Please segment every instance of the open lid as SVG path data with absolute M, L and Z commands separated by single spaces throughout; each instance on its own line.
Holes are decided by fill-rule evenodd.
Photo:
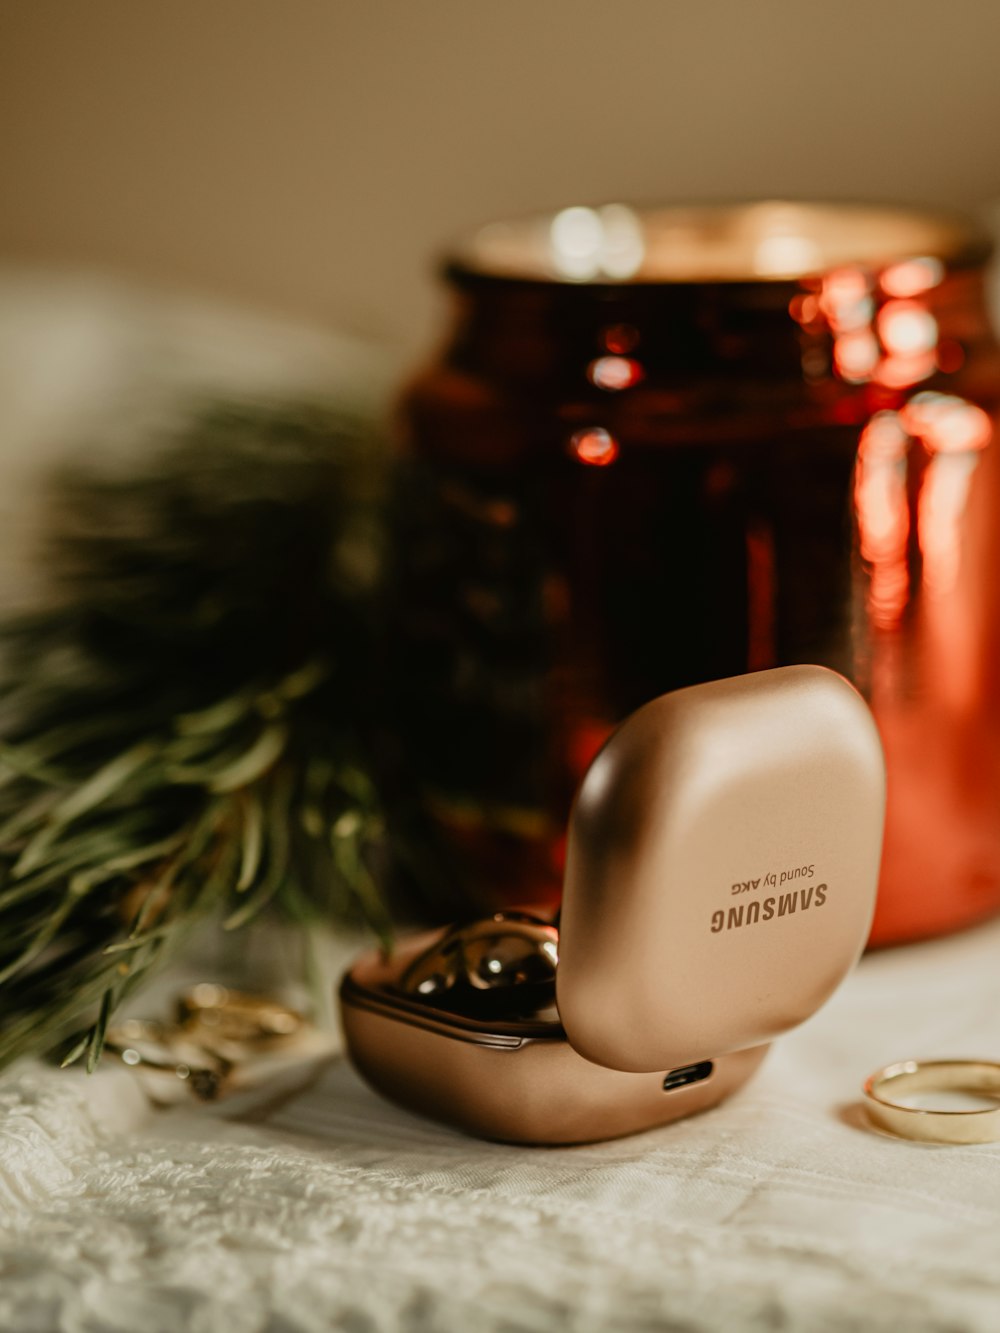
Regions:
M 701 685 L 662 696 L 632 714 L 610 738 L 584 777 L 571 816 L 561 921 L 557 992 L 561 1020 L 571 1046 L 591 1061 L 623 1071 L 664 1070 L 763 1043 L 805 1020 L 825 1002 L 858 958 L 870 927 L 879 870 L 885 799 L 884 761 L 874 720 L 860 695 L 839 674 L 817 666 L 792 666 Z

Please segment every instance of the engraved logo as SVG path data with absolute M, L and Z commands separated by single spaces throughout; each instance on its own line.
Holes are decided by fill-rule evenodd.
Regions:
M 826 882 L 778 895 L 752 899 L 747 902 L 712 912 L 711 927 L 712 933 L 741 928 L 821 907 L 826 904 L 828 887 Z

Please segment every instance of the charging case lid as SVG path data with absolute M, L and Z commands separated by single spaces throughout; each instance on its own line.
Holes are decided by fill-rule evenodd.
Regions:
M 561 1022 L 571 1045 L 592 1062 L 624 1071 L 664 1070 L 770 1041 L 807 1018 L 825 1002 L 858 958 L 870 928 L 879 871 L 885 800 L 884 764 L 878 733 L 867 705 L 846 679 L 822 667 L 796 665 L 683 689 L 656 699 L 630 716 L 609 739 L 581 783 L 570 818 L 556 991 Z

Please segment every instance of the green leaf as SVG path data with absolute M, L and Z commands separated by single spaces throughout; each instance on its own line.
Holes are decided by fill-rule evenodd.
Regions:
M 318 659 L 312 659 L 297 670 L 289 674 L 275 687 L 273 694 L 286 701 L 301 699 L 311 693 L 329 677 L 330 667 L 328 663 Z
M 119 954 L 132 952 L 143 947 L 151 941 L 163 939 L 172 934 L 175 929 L 175 922 L 170 922 L 165 924 L 137 934 L 131 932 L 126 939 L 109 944 L 102 951 L 105 956 L 113 956 Z
M 150 742 L 144 741 L 117 756 L 94 773 L 49 812 L 42 827 L 24 849 L 13 868 L 14 878 L 24 876 L 37 866 L 66 826 L 105 801 L 148 764 L 155 752 L 155 746 Z
M 249 714 L 254 704 L 256 692 L 249 688 L 244 688 L 230 696 L 201 710 L 180 714 L 175 719 L 174 726 L 178 734 L 185 736 L 202 736 L 220 733 L 231 728 Z
M 263 728 L 249 748 L 235 749 L 231 747 L 216 756 L 215 761 L 201 764 L 168 764 L 165 775 L 168 781 L 177 785 L 202 786 L 213 792 L 224 794 L 250 784 L 265 773 L 281 755 L 287 740 L 288 730 L 284 723 L 274 723 Z
M 252 791 L 248 791 L 243 794 L 241 805 L 243 819 L 242 827 L 241 865 L 236 887 L 237 892 L 245 892 L 253 883 L 260 865 L 263 840 L 263 813 L 259 797 Z
M 0 782 L 6 782 L 16 777 L 27 777 L 41 784 L 52 786 L 65 786 L 70 784 L 72 779 L 67 770 L 51 766 L 42 760 L 28 745 L 13 745 L 0 741 L 0 765 L 8 769 L 8 773 L 0 773 Z
M 6 848 L 34 825 L 43 820 L 58 801 L 59 793 L 53 790 L 44 790 L 35 799 L 16 811 L 0 825 L 0 847 Z
M 95 885 L 122 873 L 160 860 L 182 846 L 187 835 L 187 830 L 183 829 L 178 832 L 156 842 L 147 844 L 113 857 L 86 873 L 90 884 Z
M 293 779 L 288 771 L 277 770 L 272 782 L 267 814 L 267 868 L 255 891 L 223 923 L 225 930 L 234 930 L 244 925 L 261 911 L 279 889 L 288 870 L 290 849 L 290 809 L 293 790 Z
M 77 1042 L 63 1058 L 60 1062 L 60 1068 L 65 1068 L 76 1062 L 83 1054 L 87 1048 L 90 1042 L 90 1034 L 88 1033 Z
M 253 745 L 241 758 L 217 774 L 209 784 L 211 791 L 218 793 L 226 793 L 248 785 L 268 771 L 282 754 L 288 739 L 288 726 L 282 723 L 275 723 L 265 727 Z
M 367 865 L 359 841 L 335 836 L 331 839 L 335 863 L 365 921 L 378 937 L 384 951 L 391 951 L 394 938 L 393 926 L 381 893 Z
M 0 986 L 39 955 L 55 937 L 80 899 L 86 893 L 88 885 L 78 876 L 74 876 L 70 880 L 62 900 L 52 911 L 41 928 L 36 932 L 28 946 L 11 962 L 0 971 Z
M 89 1037 L 86 1068 L 88 1074 L 94 1073 L 102 1053 L 108 1024 L 114 1005 L 114 996 L 113 989 L 109 987 L 103 994 L 97 1021 Z

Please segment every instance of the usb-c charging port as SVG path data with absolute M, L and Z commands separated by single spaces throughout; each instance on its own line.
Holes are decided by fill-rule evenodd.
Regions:
M 709 1077 L 713 1070 L 713 1061 L 704 1061 L 677 1068 L 668 1072 L 665 1076 L 663 1082 L 663 1090 L 668 1092 L 685 1086 L 703 1081 Z

